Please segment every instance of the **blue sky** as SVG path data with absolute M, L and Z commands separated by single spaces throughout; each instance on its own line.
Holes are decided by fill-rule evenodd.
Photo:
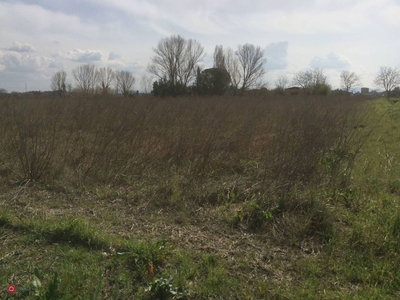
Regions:
M 10 91 L 24 91 L 26 83 L 28 90 L 50 90 L 50 77 L 56 72 L 63 69 L 68 73 L 67 81 L 74 85 L 72 70 L 81 64 L 90 63 L 100 67 L 109 66 L 116 70 L 129 70 L 136 76 L 135 89 L 140 89 L 140 78 L 146 71 L 147 65 L 159 40 L 174 34 L 198 40 L 205 49 L 206 55 L 201 63 L 204 68 L 212 67 L 212 57 L 215 46 L 220 44 L 235 49 L 240 44 L 250 43 L 264 48 L 267 60 L 265 80 L 273 87 L 276 77 L 286 74 L 290 80 L 296 71 L 317 67 L 323 69 L 333 87 L 339 87 L 341 70 L 350 70 L 360 75 L 363 86 L 374 88 L 373 80 L 380 66 L 400 67 L 400 0 L 266 0 L 262 1 L 244 0 L 154 0 L 150 1 L 136 0 L 71 0 L 65 1 L 43 0 L 0 0 L 0 87 Z

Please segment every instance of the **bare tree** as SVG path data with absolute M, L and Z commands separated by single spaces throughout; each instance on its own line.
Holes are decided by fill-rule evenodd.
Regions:
M 143 75 L 141 79 L 140 84 L 142 89 L 146 94 L 151 92 L 152 90 L 153 83 L 154 79 L 152 76 Z
M 95 89 L 97 80 L 97 74 L 95 68 L 95 66 L 90 64 L 85 64 L 87 65 L 81 65 L 76 68 L 71 72 L 73 72 L 73 76 L 76 82 L 78 90 L 84 93 L 93 93 Z
M 225 55 L 222 44 L 220 45 L 215 47 L 214 56 L 214 68 L 226 69 Z
M 330 90 L 330 86 L 328 83 L 327 78 L 324 74 L 323 70 L 317 68 L 312 70 L 300 71 L 295 74 L 293 80 L 293 85 L 297 85 L 306 90 L 310 93 L 315 94 L 327 94 Z
M 157 47 L 152 49 L 156 55 L 151 60 L 151 62 L 148 66 L 148 71 L 161 79 L 165 78 L 174 85 L 178 83 L 182 84 L 186 86 L 196 77 L 196 66 L 203 56 L 204 52 L 204 48 L 195 40 L 190 39 L 186 40 L 179 35 L 173 35 L 173 36 L 163 39 L 158 43 Z
M 264 66 L 266 60 L 263 56 L 264 54 L 262 48 L 249 44 L 243 46 L 239 44 L 238 49 L 235 53 L 230 47 L 224 50 L 222 45 L 216 46 L 214 53 L 214 68 L 226 69 L 231 77 L 231 86 L 235 91 L 240 89 L 243 92 L 250 88 L 258 88 L 265 87 L 266 83 L 262 81 L 262 78 L 265 73 Z
M 233 50 L 229 47 L 224 50 L 222 45 L 216 46 L 214 54 L 214 68 L 218 68 L 225 69 L 229 73 L 231 80 L 231 85 L 235 91 L 239 89 L 239 87 L 242 77 L 240 70 L 239 61 Z
M 313 74 L 312 70 L 309 70 L 305 71 L 300 71 L 294 74 L 293 81 L 293 85 L 296 85 L 304 89 L 309 88 L 312 86 L 313 82 Z
M 262 78 L 265 73 L 264 66 L 266 62 L 266 58 L 263 58 L 264 53 L 261 47 L 250 44 L 246 44 L 244 45 L 239 45 L 238 50 L 234 53 L 238 59 L 241 81 L 241 91 L 243 92 L 248 89 L 259 85 Z
M 114 71 L 109 67 L 103 67 L 96 71 L 96 76 L 98 84 L 98 88 L 101 90 L 102 94 L 107 94 L 111 92 L 111 88 L 113 84 L 115 81 L 116 76 Z
M 354 86 L 358 86 L 361 85 L 360 78 L 360 77 L 353 72 L 351 72 L 347 70 L 343 70 L 340 76 L 341 80 L 341 88 L 347 92 L 351 92 Z
M 135 82 L 135 79 L 130 71 L 117 71 L 116 74 L 116 82 L 117 92 L 120 93 L 125 96 L 129 96 Z
M 65 94 L 66 90 L 66 83 L 67 73 L 63 70 L 61 71 L 59 71 L 53 74 L 51 81 L 51 89 L 58 92 L 60 97 L 61 97 L 64 91 Z
M 319 69 L 317 68 L 313 70 L 313 83 L 314 87 L 317 86 L 323 85 L 327 85 L 328 84 L 327 77 L 324 73 L 323 69 Z
M 196 76 L 196 67 L 199 61 L 203 58 L 204 54 L 204 48 L 195 40 L 189 39 L 186 44 L 186 48 L 184 53 L 183 68 L 179 68 L 178 67 L 178 71 L 181 69 L 181 72 L 177 73 L 182 82 L 186 87 L 189 82 L 193 81 Z
M 240 68 L 238 59 L 231 48 L 227 48 L 225 51 L 225 67 L 231 77 L 231 84 L 235 91 L 239 89 L 239 87 L 242 77 L 242 73 L 240 72 Z
M 385 67 L 380 67 L 380 70 L 374 81 L 374 83 L 376 86 L 384 88 L 386 92 L 388 100 L 390 97 L 390 92 L 396 87 L 400 85 L 400 74 L 397 68 Z
M 284 91 L 287 87 L 289 83 L 289 80 L 287 76 L 285 75 L 281 75 L 283 76 L 279 76 L 278 78 L 275 82 L 276 88 L 279 90 Z

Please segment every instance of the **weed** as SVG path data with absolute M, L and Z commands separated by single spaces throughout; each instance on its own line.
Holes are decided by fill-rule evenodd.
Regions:
M 169 276 L 167 277 L 163 277 L 156 280 L 148 287 L 147 291 L 150 292 L 150 297 L 149 295 L 148 299 L 161 300 L 167 300 L 172 298 L 177 299 L 181 299 L 184 297 L 189 296 L 189 293 L 182 287 L 174 287 L 174 282 L 173 277 Z
M 38 270 L 36 268 L 32 277 L 32 281 L 31 283 L 34 289 L 34 294 L 38 299 L 49 300 L 68 299 L 66 298 L 72 299 L 71 295 L 68 296 L 67 292 L 68 282 L 68 276 L 65 276 L 62 281 L 59 277 L 56 271 L 53 276 L 49 282 L 47 286 L 42 286 L 42 282 L 41 277 Z
M 244 225 L 249 229 L 253 231 L 259 231 L 263 226 L 266 223 L 274 217 L 279 210 L 279 206 L 274 206 L 270 209 L 265 210 L 259 205 L 253 202 L 244 203 L 244 204 L 241 210 L 236 211 L 236 213 L 232 220 L 232 224 L 235 226 Z
M 165 259 L 168 255 L 169 251 L 165 246 L 165 240 L 161 240 L 155 243 L 131 243 L 125 246 L 126 251 L 118 253 L 118 260 L 125 260 L 132 271 L 134 276 L 136 280 L 143 281 L 150 280 L 156 275 L 160 268 L 163 264 Z

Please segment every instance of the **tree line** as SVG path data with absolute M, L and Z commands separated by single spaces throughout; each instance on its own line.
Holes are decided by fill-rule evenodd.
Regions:
M 231 48 L 225 48 L 221 45 L 215 46 L 213 67 L 202 70 L 199 63 L 203 59 L 205 54 L 204 49 L 198 41 L 184 38 L 179 35 L 174 35 L 161 39 L 153 50 L 154 54 L 147 68 L 148 72 L 158 78 L 154 82 L 153 77 L 142 76 L 141 83 L 146 93 L 151 91 L 155 96 L 175 96 L 195 93 L 202 95 L 242 94 L 249 90 L 267 87 L 268 83 L 264 81 L 266 59 L 262 47 L 251 44 L 239 45 L 235 51 Z M 114 92 L 126 96 L 130 94 L 136 80 L 130 71 L 115 71 L 108 67 L 96 69 L 94 65 L 87 64 L 80 66 L 73 70 L 73 74 L 76 84 L 76 90 L 85 93 L 91 93 L 95 92 L 105 94 Z M 283 94 L 290 84 L 302 89 L 308 94 L 328 95 L 332 89 L 323 70 L 317 68 L 296 72 L 291 82 L 287 76 L 281 76 L 275 81 L 276 91 Z M 384 89 L 389 98 L 391 92 L 400 85 L 400 73 L 396 68 L 386 67 L 381 67 L 374 81 L 376 86 Z M 340 75 L 341 83 L 341 89 L 348 93 L 354 91 L 354 87 L 361 85 L 360 76 L 345 69 Z M 53 74 L 51 88 L 61 94 L 72 87 L 66 85 L 66 74 L 64 70 Z
M 133 87 L 135 82 L 135 78 L 131 72 L 127 71 L 115 71 L 109 67 L 96 68 L 93 64 L 86 64 L 79 66 L 72 71 L 73 77 L 76 83 L 75 91 L 87 94 L 90 93 L 98 93 L 105 94 L 114 93 L 121 94 L 124 96 L 129 96 L 132 92 Z M 72 91 L 72 85 L 67 83 L 67 73 L 63 70 L 57 72 L 52 76 L 51 83 L 51 87 L 53 91 L 57 91 L 61 97 L 67 90 Z
M 263 86 L 262 78 L 265 73 L 264 66 L 266 62 L 262 48 L 251 44 L 239 45 L 235 52 L 230 48 L 223 49 L 223 46 L 216 46 L 214 54 L 214 64 L 212 68 L 201 70 L 199 63 L 204 56 L 204 49 L 198 41 L 190 39 L 186 39 L 177 34 L 172 36 L 162 39 L 153 50 L 155 54 L 151 59 L 148 70 L 151 74 L 155 75 L 158 79 L 153 86 L 153 94 L 162 96 L 183 94 L 187 93 L 208 94 L 223 94 L 231 90 L 234 94 L 253 88 L 259 88 Z

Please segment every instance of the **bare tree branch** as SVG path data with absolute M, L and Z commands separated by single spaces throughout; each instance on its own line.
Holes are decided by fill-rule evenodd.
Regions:
M 58 91 L 60 97 L 61 97 L 63 92 L 66 92 L 66 79 L 67 75 L 65 71 L 64 70 L 56 72 L 52 77 L 51 82 L 51 87 L 53 91 Z
M 237 88 L 238 90 L 242 77 L 242 75 L 240 71 L 239 62 L 232 49 L 228 48 L 225 52 L 225 67 L 231 77 L 231 83 L 236 92 Z
M 79 66 L 72 71 L 73 72 L 73 76 L 75 80 L 77 85 L 77 89 L 84 93 L 93 93 L 96 85 L 97 80 L 96 76 L 97 76 L 96 72 L 95 67 L 94 65 L 86 64 L 87 65 L 83 65 Z
M 354 86 L 358 86 L 361 85 L 360 78 L 360 77 L 353 72 L 351 72 L 347 70 L 343 70 L 340 76 L 341 80 L 341 85 L 342 89 L 348 92 L 351 92 Z
M 330 91 L 330 86 L 328 83 L 327 78 L 324 74 L 323 70 L 317 68 L 312 70 L 300 71 L 295 74 L 293 78 L 293 84 L 305 89 L 310 93 L 315 94 L 320 92 L 320 88 L 324 87 L 329 89 Z
M 400 85 L 400 74 L 397 68 L 385 67 L 380 67 L 380 70 L 374 81 L 374 83 L 376 86 L 384 88 L 387 94 L 387 97 L 389 100 L 390 96 L 390 92 L 396 87 Z
M 260 79 L 262 78 L 265 73 L 264 66 L 266 59 L 262 57 L 264 55 L 263 51 L 260 46 L 255 47 L 254 45 L 250 44 L 243 45 L 239 45 L 238 49 L 235 53 L 236 57 L 238 58 L 240 74 L 241 74 L 241 89 L 243 93 L 246 90 L 259 84 Z
M 148 71 L 161 79 L 165 78 L 174 85 L 178 83 L 182 84 L 186 86 L 196 77 L 196 66 L 203 56 L 204 52 L 204 48 L 195 40 L 190 39 L 186 40 L 179 35 L 174 35 L 170 37 L 163 39 L 158 43 L 157 47 L 152 49 L 156 55 L 151 60 L 151 62 L 148 67 Z
M 98 88 L 101 90 L 102 94 L 107 94 L 111 92 L 111 87 L 115 81 L 116 77 L 115 72 L 109 67 L 103 67 L 96 71 L 97 75 L 96 76 L 98 83 Z
M 135 82 L 135 79 L 130 71 L 117 71 L 116 74 L 116 82 L 117 92 L 120 93 L 125 96 L 129 96 Z
M 300 71 L 294 74 L 293 81 L 293 85 L 296 85 L 304 89 L 309 88 L 312 86 L 313 78 L 313 74 L 311 70 L 306 70 L 308 71 Z
M 148 77 L 147 75 L 143 75 L 140 82 L 141 87 L 146 94 L 151 92 L 152 90 L 153 83 L 154 79 L 152 76 Z
M 288 77 L 285 75 L 281 75 L 283 76 L 279 76 L 275 83 L 276 88 L 283 91 L 288 87 L 289 81 Z
M 215 47 L 214 56 L 214 68 L 226 69 L 225 55 L 222 44 L 220 45 Z

